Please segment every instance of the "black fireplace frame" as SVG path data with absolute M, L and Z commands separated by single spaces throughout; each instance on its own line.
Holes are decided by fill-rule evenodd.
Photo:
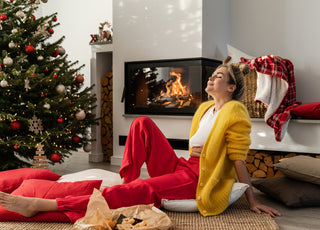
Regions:
M 222 62 L 220 60 L 204 58 L 200 57 L 201 58 L 192 58 L 170 59 L 166 59 L 143 61 L 139 61 L 125 62 L 125 84 L 123 96 L 122 101 L 124 101 L 125 109 L 125 114 L 154 115 L 175 115 L 192 116 L 196 110 L 196 108 L 185 108 L 181 109 L 173 108 L 134 108 L 130 105 L 130 101 L 126 97 L 126 95 L 132 95 L 133 91 L 132 93 L 129 86 L 133 83 L 129 80 L 132 68 L 161 67 L 187 67 L 191 65 L 197 65 L 202 67 L 201 72 L 202 70 L 201 89 L 202 90 L 201 95 L 202 101 L 207 101 L 207 95 L 204 91 L 206 87 L 208 78 L 212 73 Z

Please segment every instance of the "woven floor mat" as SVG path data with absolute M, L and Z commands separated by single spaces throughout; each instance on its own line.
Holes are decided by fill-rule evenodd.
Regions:
M 0 230 L 71 230 L 73 225 L 70 223 L 57 223 L 51 222 L 47 223 L 41 222 L 42 223 L 36 222 L 0 222 Z
M 204 217 L 197 212 L 193 213 L 166 212 L 173 222 L 175 227 L 174 229 L 182 230 L 198 230 L 200 229 L 211 230 L 211 229 L 218 230 L 279 230 L 278 226 L 271 216 L 265 213 L 261 214 L 257 214 L 250 210 L 247 202 L 244 196 L 239 199 L 239 200 L 229 207 L 226 211 L 221 214 L 216 216 Z
M 173 229 L 182 230 L 210 230 L 212 229 L 219 230 L 280 230 L 274 219 L 267 214 L 257 214 L 249 210 L 247 201 L 244 196 L 226 210 L 223 214 L 216 216 L 204 217 L 197 212 L 193 213 L 170 212 L 166 212 L 173 222 L 174 226 Z M 0 230 L 71 230 L 73 224 L 65 223 L 45 223 L 23 222 L 0 222 Z

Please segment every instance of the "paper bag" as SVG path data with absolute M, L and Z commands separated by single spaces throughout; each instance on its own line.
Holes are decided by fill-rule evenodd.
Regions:
M 99 190 L 95 189 L 93 193 L 90 198 L 85 216 L 77 220 L 74 224 L 72 230 L 87 230 L 91 229 L 106 230 L 111 230 L 112 228 L 108 225 L 107 218 L 114 221 L 118 219 L 121 214 L 127 217 L 140 219 L 146 221 L 146 226 L 133 228 L 137 230 L 141 229 L 146 230 L 164 230 L 168 229 L 172 226 L 172 222 L 168 216 L 165 213 L 153 206 L 153 204 L 147 205 L 138 205 L 116 209 L 110 209 L 106 201 Z

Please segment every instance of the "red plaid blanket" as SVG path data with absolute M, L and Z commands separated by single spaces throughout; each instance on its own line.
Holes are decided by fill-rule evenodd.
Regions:
M 287 92 L 284 97 L 280 105 L 275 113 L 267 119 L 266 123 L 274 129 L 276 141 L 281 141 L 281 137 L 282 137 L 281 133 L 283 125 L 289 121 L 290 117 L 290 109 L 297 106 L 302 103 L 296 101 L 296 91 L 294 71 L 294 67 L 290 60 L 286 59 L 282 59 L 277 57 L 273 55 L 266 55 L 257 58 L 249 59 L 241 58 L 241 62 L 247 63 L 251 68 L 255 68 L 257 72 L 273 76 L 274 77 L 278 77 L 284 80 L 288 83 L 288 87 Z

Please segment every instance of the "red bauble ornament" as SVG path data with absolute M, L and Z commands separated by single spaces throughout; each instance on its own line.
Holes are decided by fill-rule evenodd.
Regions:
M 57 17 L 55 16 L 51 19 L 55 22 L 57 21 Z
M 14 130 L 16 130 L 20 129 L 21 125 L 19 121 L 14 121 L 10 123 L 11 128 Z
M 75 80 L 76 80 L 77 83 L 83 83 L 84 81 L 84 77 L 81 75 L 77 75 Z
M 57 121 L 59 123 L 63 123 L 63 118 L 58 118 Z
M 34 48 L 32 45 L 27 45 L 25 48 L 26 53 L 30 53 L 29 54 L 34 52 L 35 49 Z
M 48 32 L 51 34 L 55 33 L 53 32 L 55 31 L 51 28 L 47 30 L 49 31 Z
M 57 57 L 59 54 L 59 50 L 57 48 L 52 55 L 53 57 Z
M 59 162 L 60 161 L 62 157 L 60 153 L 55 152 L 51 154 L 50 159 L 52 162 Z
M 41 96 L 41 98 L 45 97 L 45 96 L 42 92 L 40 96 Z
M 46 72 L 50 71 L 49 70 L 46 66 L 45 71 Z
M 7 16 L 5 14 L 1 14 L 0 19 L 1 20 L 3 21 L 7 19 Z
M 20 147 L 18 145 L 14 145 L 14 149 L 18 150 L 17 149 Z
M 75 134 L 72 138 L 72 141 L 75 143 L 79 143 L 80 141 L 80 137 L 76 135 Z
M 57 75 L 55 74 L 54 73 L 53 78 L 57 78 Z

